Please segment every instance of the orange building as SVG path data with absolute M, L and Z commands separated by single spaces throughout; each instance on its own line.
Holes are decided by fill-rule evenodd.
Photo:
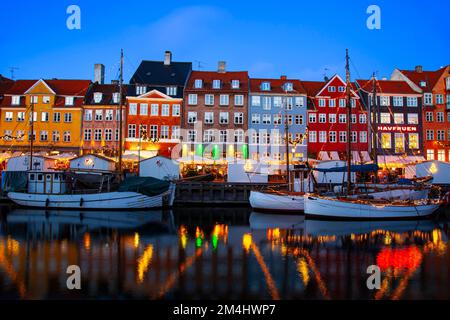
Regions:
M 181 118 L 181 110 L 183 103 L 183 99 L 171 97 L 157 90 L 153 90 L 145 94 L 135 97 L 127 97 L 127 125 L 125 145 L 126 154 L 139 154 L 143 157 L 148 158 L 158 155 L 171 157 L 172 152 L 177 152 L 174 148 L 180 144 Z
M 79 153 L 81 144 L 82 110 L 85 96 L 91 84 L 90 80 L 18 80 L 4 92 L 4 96 L 0 105 L 1 112 L 0 125 L 1 130 L 0 151 L 29 151 L 30 142 L 33 137 L 35 151 L 54 152 L 68 152 Z M 33 134 L 30 130 L 33 126 Z

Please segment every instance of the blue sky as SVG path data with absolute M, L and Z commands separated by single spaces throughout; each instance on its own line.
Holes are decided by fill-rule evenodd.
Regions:
M 435 69 L 450 63 L 450 48 L 448 19 L 450 0 L 433 1 L 341 0 L 304 1 L 300 0 L 269 1 L 231 0 L 226 1 L 142 0 L 117 1 L 95 0 L 51 0 L 31 1 L 2 1 L 0 13 L 0 74 L 10 76 L 9 66 L 18 67 L 16 78 L 64 78 L 93 79 L 93 63 L 105 63 L 107 81 L 117 78 L 120 47 L 125 50 L 125 78 L 127 82 L 142 59 L 162 61 L 164 50 L 172 50 L 175 61 L 192 61 L 197 69 L 200 60 L 203 70 L 216 70 L 218 60 L 225 60 L 229 70 L 249 70 L 251 77 L 278 77 L 282 75 L 308 80 L 320 80 L 324 74 L 344 73 L 345 48 L 349 48 L 352 61 L 352 78 L 368 78 L 375 71 L 382 77 L 389 77 L 395 68 L 412 68 L 420 63 L 426 69 Z M 66 9 L 71 3 L 81 7 L 81 30 L 68 30 L 66 26 Z M 376 3 L 381 9 L 381 30 L 370 30 L 366 27 L 367 7 Z

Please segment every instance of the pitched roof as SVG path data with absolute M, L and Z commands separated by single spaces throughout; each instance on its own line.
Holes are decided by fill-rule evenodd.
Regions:
M 53 79 L 51 80 L 43 80 L 57 95 L 78 96 L 84 96 L 89 88 L 91 83 L 91 80 L 61 80 Z M 32 87 L 41 80 L 18 80 L 4 93 L 10 95 L 23 95 Z
M 206 91 L 212 90 L 219 91 L 224 91 L 248 92 L 249 84 L 249 77 L 247 71 L 220 72 L 212 71 L 193 71 L 190 76 L 185 90 Z M 232 80 L 240 80 L 240 89 L 232 89 L 231 84 Z M 213 89 L 213 80 L 221 80 L 221 89 Z M 203 80 L 203 87 L 199 89 L 194 87 L 195 80 Z
M 413 82 L 421 89 L 427 91 L 432 91 L 435 86 L 442 75 L 448 67 L 448 66 L 442 68 L 435 71 L 423 71 L 419 72 L 415 70 L 398 70 Z M 423 81 L 426 81 L 426 86 L 422 86 L 419 84 Z
M 292 94 L 305 94 L 307 93 L 300 80 L 294 79 L 281 78 L 277 79 L 252 78 L 250 81 L 250 91 L 253 92 L 263 93 Z M 269 82 L 271 87 L 270 91 L 265 90 L 261 90 L 261 84 L 265 82 Z M 287 83 L 292 83 L 294 91 L 288 92 L 285 91 L 284 86 Z
M 170 85 L 179 86 L 184 86 L 192 69 L 192 62 L 172 62 L 168 65 L 165 65 L 163 61 L 151 61 L 143 60 L 140 65 L 130 80 L 130 84 L 146 84 L 152 86 L 159 86 L 163 85 L 166 86 Z
M 326 83 L 321 81 L 302 81 L 302 84 L 306 91 L 308 96 L 313 97 L 315 97 L 322 89 L 324 87 Z
M 382 94 L 420 94 L 412 89 L 410 85 L 405 81 L 383 80 L 376 80 L 377 93 Z M 357 83 L 361 89 L 367 92 L 373 92 L 373 80 L 356 80 Z
M 85 104 L 88 105 L 116 105 L 118 104 L 113 102 L 113 93 L 119 93 L 120 89 L 119 90 L 119 85 L 115 84 L 103 84 L 93 83 L 86 95 Z M 123 84 L 122 89 L 123 103 L 125 103 L 125 97 L 127 94 L 129 86 Z M 94 93 L 98 93 L 96 92 L 102 93 L 102 100 L 98 103 L 94 103 Z

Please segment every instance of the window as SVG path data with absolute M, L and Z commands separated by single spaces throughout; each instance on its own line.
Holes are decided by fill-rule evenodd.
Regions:
M 305 101 L 304 97 L 295 97 L 295 106 L 297 107 L 301 107 L 305 106 Z
M 359 117 L 359 121 L 362 125 L 363 124 L 367 123 L 367 115 L 365 114 L 360 114 Z
M 119 141 L 120 130 L 119 129 L 115 129 L 115 134 L 114 132 L 115 138 L 114 136 L 115 141 Z
M 295 125 L 303 125 L 304 121 L 303 120 L 303 115 L 295 115 Z
M 360 134 L 360 143 L 367 143 L 367 132 L 365 131 L 361 131 Z
M 36 104 L 39 102 L 39 97 L 37 96 L 31 96 L 30 100 L 31 98 L 31 103 Z
M 95 121 L 103 121 L 103 110 L 96 110 L 95 113 Z
M 252 106 L 258 107 L 261 106 L 261 97 L 259 96 L 252 96 L 251 100 Z
M 440 141 L 445 141 L 445 131 L 443 130 L 437 130 L 437 140 Z
M 55 112 L 53 115 L 53 122 L 55 123 L 59 123 L 61 120 L 61 114 L 59 112 Z M 91 112 L 91 121 L 92 119 L 92 110 Z
M 53 131 L 52 134 L 52 141 L 55 142 L 60 142 L 60 132 L 58 131 Z
M 325 131 L 320 131 L 319 134 L 319 142 L 322 143 L 326 143 L 327 141 L 327 132 Z
M 136 87 L 136 94 L 138 95 L 142 95 L 146 93 L 147 92 L 147 88 L 146 86 L 138 85 Z
M 29 118 L 30 124 L 33 120 L 33 122 L 37 122 L 38 117 L 38 113 L 37 112 L 33 112 L 33 114 L 30 113 Z
M 350 102 L 351 102 L 351 107 L 354 108 L 356 107 L 356 99 L 352 98 Z
M 164 104 L 162 105 L 161 116 L 166 117 L 170 116 L 170 105 L 166 104 Z
M 146 103 L 141 103 L 140 106 L 140 111 L 140 115 L 145 116 L 149 115 L 148 114 L 148 104 Z
M 172 96 L 176 96 L 177 94 L 177 87 L 175 86 L 169 86 L 171 87 L 167 87 L 166 90 L 167 95 Z
M 84 129 L 84 141 L 91 141 L 92 137 L 92 129 Z
M 197 131 L 195 130 L 189 130 L 188 133 L 188 141 L 191 142 L 195 142 L 197 139 Z
M 160 139 L 169 139 L 169 126 L 165 125 L 163 125 L 161 126 Z
M 199 89 L 201 89 L 203 86 L 203 81 L 200 79 L 196 79 L 194 83 L 194 88 Z
M 94 140 L 98 142 L 101 141 L 102 141 L 102 129 L 95 129 L 94 132 Z
M 407 117 L 408 117 L 408 124 L 418 124 L 419 120 L 418 119 L 418 114 L 416 113 L 409 113 Z
M 390 98 L 387 96 L 381 96 L 380 99 L 380 105 L 383 106 L 389 106 L 390 104 Z
M 20 105 L 20 98 L 22 97 L 18 96 L 12 96 L 12 105 Z
M 329 114 L 329 123 L 333 123 L 332 124 L 336 123 L 336 114 Z
M 234 132 L 234 134 L 235 140 L 234 138 L 235 143 L 243 143 L 244 141 L 244 131 L 239 129 Z
M 176 140 L 180 139 L 180 136 L 181 130 L 180 126 L 172 126 L 172 133 L 171 138 Z
M 64 116 L 64 122 L 67 123 L 71 123 L 72 121 L 72 113 L 65 113 Z
M 315 113 L 310 113 L 309 116 L 309 120 L 308 118 L 309 123 L 316 123 L 317 114 Z
M 49 113 L 47 112 L 42 112 L 41 115 L 41 122 L 48 122 L 49 120 Z
M 427 141 L 433 141 L 434 139 L 434 130 L 426 130 L 426 137 Z
M 409 97 L 406 99 L 406 103 L 408 107 L 417 107 L 417 98 L 415 97 Z
M 113 121 L 114 118 L 113 114 L 113 110 L 106 110 L 105 113 L 105 120 L 108 121 Z
M 339 123 L 345 123 L 347 122 L 347 118 L 346 114 L 339 114 Z
M 396 133 L 394 134 L 395 144 L 395 153 L 404 153 L 405 151 L 405 137 L 403 133 Z
M 214 122 L 214 113 L 212 112 L 205 112 L 205 116 L 204 121 L 205 124 L 213 124 Z
M 292 120 L 292 115 L 287 115 L 287 121 L 288 125 L 292 125 L 293 121 Z
M 339 142 L 344 143 L 348 142 L 347 141 L 347 133 L 348 132 L 343 131 L 339 132 Z
M 175 117 L 180 117 L 181 113 L 181 106 L 178 104 L 174 104 L 172 107 L 172 116 Z
M 63 141 L 67 143 L 70 142 L 71 142 L 71 132 L 69 131 L 65 131 L 63 134 Z
M 270 114 L 263 114 L 263 118 L 262 123 L 265 124 L 271 124 L 272 118 Z
M 252 113 L 252 124 L 260 124 L 261 119 L 260 114 L 258 114 L 254 113 L 253 115 Z
M 219 138 L 219 142 L 223 143 L 227 143 L 228 137 L 228 132 L 225 130 L 220 130 Z
M 419 134 L 415 133 L 410 133 L 409 136 L 409 148 L 412 149 L 419 149 Z
M 334 99 L 330 99 L 329 102 L 329 107 L 336 107 L 336 100 Z
M 435 160 L 434 150 L 427 150 L 427 160 Z
M 271 110 L 271 98 L 269 97 L 263 97 L 262 100 L 263 109 L 266 110 Z
M 159 105 L 157 104 L 152 104 L 151 107 L 151 116 L 159 116 Z
M 450 90 L 450 77 L 447 77 L 446 80 L 446 89 L 449 90 Z
M 243 106 L 244 104 L 244 96 L 242 95 L 235 95 L 234 100 L 235 100 L 234 102 L 235 106 Z
M 339 99 L 339 107 L 344 108 L 346 107 L 346 99 Z
M 198 103 L 198 98 L 197 94 L 189 94 L 188 97 L 188 104 L 191 105 L 197 105 Z
M 48 141 L 48 131 L 40 131 L 40 141 Z
M 188 123 L 191 124 L 197 123 L 197 112 L 188 112 Z
M 394 96 L 393 99 L 393 106 L 396 107 L 402 107 L 403 105 L 403 97 L 399 96 Z
M 358 133 L 356 131 L 352 131 L 351 134 L 351 142 L 353 143 L 357 143 L 357 137 Z
M 436 97 L 436 104 L 443 104 L 444 102 L 444 98 L 443 94 L 437 94 Z
M 329 142 L 332 143 L 336 143 L 337 141 L 337 132 L 335 131 L 330 131 L 329 134 Z
M 113 96 L 113 103 L 118 104 L 120 101 L 120 93 L 116 92 L 114 92 L 112 98 Z
M 391 149 L 391 133 L 382 133 L 381 136 L 381 144 L 383 149 Z
M 105 130 L 105 141 L 112 141 L 112 129 L 108 129 L 110 128 L 106 129 Z
M 284 86 L 284 90 L 287 91 L 293 91 L 293 84 L 288 82 L 289 83 L 285 83 Z
M 277 114 L 273 115 L 273 124 L 276 125 L 281 125 L 282 123 L 282 116 L 280 114 Z
M 437 112 L 436 114 L 436 118 L 437 122 L 442 122 L 440 123 L 444 122 L 444 112 Z
M 441 161 L 445 161 L 445 150 L 441 149 L 439 150 L 438 151 L 438 159 L 436 160 Z
M 28 133 L 28 140 L 31 141 L 35 141 L 36 139 L 36 131 L 33 131 L 33 134 L 30 130 Z
M 5 112 L 5 121 L 8 122 L 12 122 L 13 120 L 13 112 Z
M 241 126 L 244 122 L 244 114 L 241 112 L 239 112 L 234 114 L 234 123 L 236 124 L 240 124 Z
M 219 102 L 221 106 L 228 106 L 229 104 L 229 95 L 220 95 L 220 102 Z
M 134 124 L 129 124 L 128 127 L 128 138 L 136 138 L 136 125 Z
M 429 122 L 433 122 L 434 117 L 433 112 L 426 112 L 426 121 Z
M 10 130 L 5 130 L 4 133 L 4 138 L 2 138 L 6 141 L 10 141 L 12 140 L 12 136 L 13 132 Z
M 326 119 L 327 120 L 326 114 L 319 114 L 319 123 L 326 123 Z
M 102 97 L 103 97 L 102 93 L 98 92 L 95 92 L 94 95 L 94 103 L 98 104 L 99 103 L 102 101 Z
M 394 123 L 397 124 L 404 124 L 404 114 L 402 113 L 394 113 Z
M 334 86 L 329 86 L 328 88 L 328 92 L 336 92 L 336 87 Z
M 257 132 L 252 132 L 251 139 L 251 143 L 254 144 L 259 144 L 259 133 Z
M 281 107 L 282 105 L 282 97 L 278 96 L 274 96 L 276 97 L 273 97 L 273 106 L 276 107 Z
M 345 92 L 345 87 L 343 86 L 339 86 L 338 89 L 339 92 Z
M 212 129 L 207 129 L 209 130 L 205 130 L 204 133 L 203 141 L 206 142 L 213 142 L 214 140 L 214 130 Z
M 380 123 L 385 124 L 390 124 L 391 122 L 391 118 L 390 113 L 381 113 L 380 116 Z
M 150 128 L 150 139 L 154 141 L 158 139 L 158 126 L 156 125 L 151 125 Z
M 317 132 L 315 131 L 310 131 L 309 134 L 309 142 L 312 143 L 316 143 L 317 141 Z
M 43 104 L 49 104 L 50 102 L 50 96 L 43 96 L 43 100 L 42 98 Z
M 232 89 L 239 89 L 240 87 L 240 81 L 238 80 L 232 80 L 231 85 Z
M 229 113 L 227 112 L 220 112 L 219 119 L 219 123 L 222 124 L 228 124 L 229 122 Z
M 325 107 L 326 105 L 326 100 L 321 98 L 320 100 L 319 98 L 319 107 Z
M 271 87 L 270 82 L 263 82 L 261 85 L 261 90 L 264 91 L 270 91 L 271 89 Z
M 221 87 L 221 81 L 219 80 L 213 80 L 213 89 L 220 89 Z
M 24 122 L 25 120 L 25 112 L 18 112 L 17 115 L 17 121 L 20 122 Z
M 205 97 L 205 105 L 209 105 L 210 106 L 214 105 L 214 95 L 210 94 L 206 94 Z
M 137 115 L 137 103 L 130 103 L 129 106 L 129 115 Z
M 433 101 L 433 94 L 431 93 L 425 93 L 424 96 L 424 104 L 427 105 L 432 105 Z

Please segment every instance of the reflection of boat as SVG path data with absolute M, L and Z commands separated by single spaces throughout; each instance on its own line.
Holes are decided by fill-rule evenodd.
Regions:
M 434 221 L 428 220 L 413 220 L 391 221 L 347 221 L 325 220 L 313 220 L 305 219 L 305 234 L 315 237 L 322 236 L 342 236 L 354 234 L 365 234 L 380 230 L 394 232 L 404 232 L 420 230 L 421 231 L 432 231 L 435 227 Z
M 297 213 L 302 213 L 304 209 L 304 193 L 288 192 L 262 192 L 252 191 L 249 200 L 251 205 L 253 209 L 263 211 L 279 211 Z
M 250 222 L 250 228 L 254 230 L 267 229 L 273 229 L 277 228 L 282 229 L 300 229 L 304 228 L 304 224 L 305 220 L 303 216 L 291 215 L 266 214 L 258 213 L 254 211 L 250 216 L 249 220 Z

